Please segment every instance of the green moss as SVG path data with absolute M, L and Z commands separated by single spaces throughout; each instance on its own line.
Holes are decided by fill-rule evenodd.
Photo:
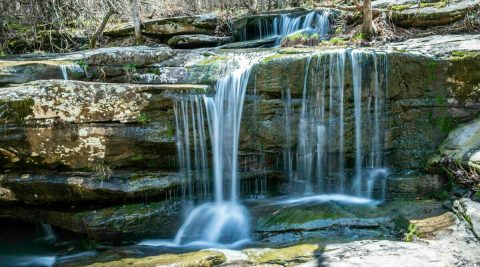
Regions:
M 116 261 L 99 263 L 97 263 L 87 266 L 94 267 L 106 267 L 113 266 L 111 267 L 132 266 L 142 267 L 153 266 L 183 266 L 187 267 L 200 266 L 218 266 L 226 261 L 224 254 L 220 252 L 207 250 L 202 250 L 204 251 L 200 251 L 183 254 L 165 254 L 157 256 L 153 256 L 141 258 L 128 258 Z
M 446 97 L 442 96 L 436 96 L 435 99 L 435 103 L 438 105 L 443 105 L 447 103 L 447 101 Z
M 336 46 L 336 45 L 340 46 L 341 45 L 345 45 L 347 41 L 342 38 L 338 37 L 334 37 L 327 41 L 322 41 L 321 45 L 331 45 Z
M 471 51 L 455 50 L 457 51 L 452 51 L 450 59 L 453 60 L 460 60 L 468 58 L 475 58 L 479 56 L 480 54 L 480 52 L 478 51 Z
M 353 41 L 359 42 L 363 40 L 364 38 L 363 34 L 360 32 L 359 32 L 353 37 Z
M 166 128 L 167 126 L 166 132 L 165 134 L 168 139 L 172 139 L 175 135 L 175 128 L 172 122 L 170 120 L 168 123 L 167 121 Z
M 406 10 L 413 6 L 413 4 L 404 4 L 402 5 L 395 5 L 390 7 L 391 10 L 396 11 L 401 11 Z
M 211 65 L 220 63 L 226 60 L 227 58 L 226 56 L 220 55 L 212 55 L 214 56 L 210 56 L 196 64 L 199 65 Z
M 279 50 L 279 54 L 299 54 L 304 53 L 304 50 L 301 50 L 293 48 L 284 48 Z
M 131 160 L 134 161 L 143 161 L 144 159 L 143 155 L 136 155 L 132 157 Z
M 295 41 L 307 39 L 309 36 L 308 34 L 302 33 L 296 33 L 294 34 L 289 35 L 286 37 L 284 37 L 288 40 L 293 42 Z
M 276 54 L 271 56 L 270 56 L 263 59 L 263 63 L 267 63 L 273 60 L 283 58 L 286 56 L 282 54 Z
M 476 101 L 480 96 L 480 51 L 454 51 L 450 57 L 449 72 L 449 76 L 448 81 L 451 87 L 452 95 L 458 100 L 463 102 L 466 101 Z
M 444 116 L 433 119 L 434 118 L 430 118 L 430 113 L 429 115 L 429 119 L 431 119 L 431 122 L 432 124 L 440 129 L 442 133 L 448 133 L 455 128 L 456 124 L 457 126 L 459 122 L 455 119 L 448 116 Z
M 249 250 L 246 250 L 247 255 L 249 255 L 249 259 L 257 263 L 264 264 L 277 264 L 283 266 L 292 266 L 291 263 L 295 263 L 296 266 L 299 263 L 306 262 L 312 259 L 320 248 L 317 244 L 302 244 L 304 245 L 299 245 L 285 248 L 269 250 L 264 251 L 260 253 L 255 253 L 255 251 L 250 252 Z
M 428 81 L 434 81 L 436 78 L 436 72 L 438 64 L 439 63 L 435 60 L 430 60 L 427 65 L 428 69 L 428 78 L 427 76 Z
M 467 214 L 463 214 L 463 216 L 466 222 L 471 226 L 473 226 L 473 224 L 471 216 Z

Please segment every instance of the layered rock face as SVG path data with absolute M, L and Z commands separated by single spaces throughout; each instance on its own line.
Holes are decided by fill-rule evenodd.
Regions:
M 183 178 L 178 172 L 177 151 L 177 124 L 173 105 L 193 96 L 211 94 L 215 83 L 224 71 L 225 62 L 238 55 L 263 58 L 254 68 L 248 87 L 240 136 L 240 169 L 244 188 L 253 188 L 257 179 L 266 179 L 269 191 L 282 191 L 285 187 L 284 164 L 285 148 L 297 148 L 303 89 L 315 90 L 314 79 L 322 75 L 314 67 L 320 59 L 329 57 L 332 52 L 318 49 L 235 50 L 229 51 L 210 50 L 184 51 L 161 47 L 153 48 L 136 47 L 103 49 L 63 55 L 9 59 L 0 62 L 0 81 L 6 86 L 0 89 L 0 117 L 3 123 L 0 141 L 0 165 L 3 171 L 0 177 L 1 202 L 68 207 L 74 205 L 88 207 L 129 202 L 138 203 L 146 199 L 161 200 L 181 195 L 180 185 Z M 380 78 L 387 89 L 385 96 L 385 114 L 381 115 L 384 128 L 385 165 L 394 172 L 389 181 L 387 197 L 398 198 L 426 196 L 442 189 L 441 179 L 435 175 L 423 175 L 422 172 L 442 141 L 457 124 L 473 120 L 480 109 L 478 101 L 480 48 L 469 46 L 472 51 L 457 52 L 471 42 L 479 39 L 477 35 L 467 39 L 453 38 L 444 42 L 428 40 L 421 42 L 439 50 L 432 49 L 430 54 L 408 51 L 414 42 L 396 44 L 376 51 L 359 50 L 370 55 L 386 55 L 386 74 Z M 354 101 L 351 58 L 346 50 L 344 95 L 345 117 L 345 157 L 347 170 L 353 170 L 355 153 L 354 134 Z M 100 231 L 89 232 L 72 218 L 86 218 L 86 213 L 71 212 L 56 216 L 31 216 L 23 211 L 5 209 L 3 216 L 17 216 L 29 220 L 42 220 L 96 236 Z M 369 110 L 369 90 L 362 90 L 361 98 L 364 118 Z M 287 90 L 291 97 L 290 128 L 285 124 L 286 94 Z M 361 143 L 370 143 L 371 136 L 364 135 Z M 286 130 L 290 131 L 290 142 L 285 142 Z M 64 224 L 65 217 L 74 222 Z M 246 189 L 245 194 L 255 191 Z M 124 233 L 136 232 L 128 229 Z

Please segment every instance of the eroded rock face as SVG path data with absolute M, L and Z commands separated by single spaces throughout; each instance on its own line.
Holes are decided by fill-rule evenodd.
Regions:
M 479 1 L 470 1 L 465 1 L 442 2 L 427 4 L 404 4 L 401 9 L 403 10 L 393 11 L 392 18 L 395 24 L 404 27 L 426 27 L 446 25 L 465 17 L 467 13 L 479 7 Z
M 75 81 L 37 81 L 25 85 L 3 88 L 0 93 L 0 99 L 5 111 L 3 119 L 6 123 L 1 140 L 0 161 L 4 169 L 20 169 L 24 166 L 32 165 L 38 168 L 48 168 L 64 167 L 72 169 L 94 169 L 100 166 L 108 166 L 109 168 L 122 167 L 148 166 L 170 170 L 175 169 L 175 136 L 173 107 L 174 99 L 172 95 L 176 94 L 180 96 L 186 93 L 206 93 L 209 87 L 197 85 L 138 85 L 95 83 L 87 83 Z
M 181 178 L 179 174 L 175 173 L 122 172 L 114 172 L 108 169 L 98 170 L 98 173 L 74 173 L 32 174 L 25 173 L 19 174 L 0 174 L 0 200 L 5 201 L 14 200 L 20 203 L 37 206 L 55 205 L 60 206 L 83 205 L 106 205 L 122 201 L 127 202 L 132 201 L 136 199 L 141 200 L 146 198 L 161 200 L 167 197 L 177 190 L 181 183 Z
M 169 46 L 176 48 L 185 49 L 189 49 L 205 47 L 214 47 L 222 45 L 233 41 L 233 37 L 219 37 L 200 34 L 196 34 L 194 35 L 178 35 L 171 38 L 168 41 Z
M 171 238 L 176 232 L 181 223 L 182 211 L 182 203 L 178 201 L 172 200 L 155 203 L 145 204 L 129 204 L 83 211 L 65 211 L 18 207 L 3 208 L 0 212 L 0 217 L 9 218 L 15 218 L 27 221 L 47 223 L 70 231 L 83 234 L 99 240 L 104 240 L 136 237 L 136 238 L 154 235 L 156 238 Z
M 188 16 L 146 21 L 142 23 L 142 32 L 147 35 L 163 38 L 184 34 L 213 34 L 217 24 L 217 18 L 212 15 L 206 15 L 202 16 Z M 132 22 L 111 27 L 105 30 L 104 35 L 114 37 L 128 36 L 133 34 L 134 28 Z

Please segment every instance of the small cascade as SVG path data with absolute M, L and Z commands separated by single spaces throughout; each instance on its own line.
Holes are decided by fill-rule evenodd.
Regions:
M 69 80 L 68 75 L 67 66 L 65 65 L 60 65 L 60 67 L 63 79 L 65 80 Z
M 200 196 L 207 197 L 210 193 L 210 186 L 208 172 L 207 141 L 207 137 L 205 132 L 206 124 L 204 105 L 202 96 L 195 95 L 191 96 L 185 96 L 175 100 L 174 105 L 174 110 L 176 121 L 176 140 L 179 169 L 182 177 L 182 198 L 192 200 L 194 196 Z
M 292 125 L 291 96 L 290 89 L 285 90 L 284 94 L 286 126 L 285 130 L 284 169 L 289 178 L 290 190 L 298 193 L 345 194 L 359 197 L 384 199 L 386 178 L 389 171 L 383 167 L 384 114 L 386 91 L 386 55 L 372 52 L 339 50 L 319 54 L 306 59 L 304 80 L 301 97 L 298 125 Z M 349 103 L 350 93 L 345 91 L 346 59 L 350 59 L 352 74 L 352 104 Z M 353 171 L 346 168 L 346 143 L 353 144 Z M 296 143 L 296 150 L 292 150 L 292 133 L 289 129 L 297 126 L 298 133 Z M 381 187 L 381 194 L 374 192 Z M 355 134 L 346 136 L 346 132 Z M 350 111 L 353 103 L 353 112 Z
M 246 90 L 253 62 L 244 58 L 233 58 L 228 65 L 227 75 L 219 80 L 216 85 L 216 94 L 212 97 L 204 97 L 213 156 L 214 186 L 214 201 L 205 203 L 193 209 L 176 235 L 174 243 L 178 245 L 191 244 L 204 244 L 212 246 L 234 245 L 249 241 L 250 235 L 250 217 L 247 209 L 238 202 L 240 190 L 238 172 L 238 154 L 240 127 Z
M 41 225 L 43 236 L 41 239 L 45 241 L 53 242 L 57 240 L 57 238 L 55 234 L 51 225 L 49 224 L 41 223 Z
M 277 44 L 278 45 L 283 37 L 295 33 L 300 32 L 317 33 L 322 39 L 328 35 L 330 28 L 330 21 L 329 23 L 330 14 L 327 9 L 324 11 L 313 11 L 303 15 L 283 14 L 273 19 L 260 19 L 257 21 L 255 27 L 251 30 L 254 32 L 254 36 L 247 36 L 247 29 L 245 27 L 241 37 L 241 41 L 256 39 L 265 39 L 273 37 L 278 37 Z

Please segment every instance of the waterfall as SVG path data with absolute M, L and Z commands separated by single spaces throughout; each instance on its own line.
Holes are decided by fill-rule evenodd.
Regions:
M 41 226 L 43 234 L 42 240 L 53 242 L 53 241 L 57 240 L 57 238 L 55 234 L 51 225 L 49 224 L 41 223 Z
M 355 195 L 360 196 L 363 184 L 362 165 L 363 158 L 362 149 L 362 100 L 361 102 L 362 94 L 362 61 L 364 54 L 358 51 L 354 51 L 351 53 L 352 73 L 353 80 L 354 102 L 355 133 L 355 175 L 353 187 L 354 189 Z
M 369 198 L 378 197 L 384 200 L 386 178 L 389 172 L 383 165 L 384 119 L 383 115 L 385 106 L 387 64 L 385 55 L 361 50 L 339 50 L 319 54 L 307 58 L 305 62 L 304 78 L 301 97 L 301 107 L 298 113 L 299 118 L 297 127 L 298 133 L 296 148 L 291 156 L 293 144 L 287 143 L 284 149 L 284 169 L 289 177 L 295 177 L 289 179 L 290 189 L 297 193 L 315 194 L 343 194 Z M 347 57 L 351 62 L 352 80 L 353 112 L 350 113 L 350 103 L 346 106 L 345 89 L 345 67 Z M 285 131 L 285 140 L 291 140 L 292 136 L 289 128 L 296 127 L 292 123 L 291 101 L 288 89 L 284 98 L 286 124 Z M 353 144 L 353 162 L 352 171 L 346 168 L 345 142 Z M 375 193 L 376 188 L 381 188 L 381 195 Z M 346 138 L 353 138 L 346 140 L 345 132 L 351 133 Z M 368 95 L 368 102 L 362 100 Z
M 208 164 L 206 136 L 205 129 L 205 114 L 202 96 L 195 95 L 191 96 L 184 96 L 174 101 L 174 108 L 176 132 L 176 140 L 179 170 L 182 177 L 182 198 L 192 200 L 193 196 L 197 195 L 205 197 L 209 194 Z
M 60 65 L 60 69 L 62 74 L 63 79 L 66 80 L 70 80 L 68 79 L 68 75 L 67 66 L 65 65 Z
M 313 11 L 303 15 L 287 14 L 283 14 L 271 20 L 267 18 L 259 19 L 256 23 L 253 29 L 254 35 L 253 39 L 264 39 L 274 37 L 278 37 L 277 44 L 278 45 L 283 37 L 294 33 L 301 32 L 317 33 L 321 37 L 325 37 L 328 35 L 330 28 L 330 24 L 329 20 L 330 14 L 328 10 L 323 11 Z M 248 28 L 244 28 L 241 35 L 241 40 L 244 41 L 249 39 L 246 32 Z
M 214 180 L 214 201 L 205 203 L 195 208 L 189 215 L 177 233 L 174 243 L 179 245 L 188 244 L 229 245 L 242 243 L 249 240 L 250 232 L 250 217 L 247 209 L 238 202 L 239 192 L 238 161 L 238 152 L 240 127 L 246 90 L 252 67 L 254 63 L 244 58 L 233 58 L 228 64 L 227 75 L 219 80 L 216 85 L 216 93 L 213 97 L 205 96 L 204 101 L 206 108 L 207 118 L 213 156 Z

